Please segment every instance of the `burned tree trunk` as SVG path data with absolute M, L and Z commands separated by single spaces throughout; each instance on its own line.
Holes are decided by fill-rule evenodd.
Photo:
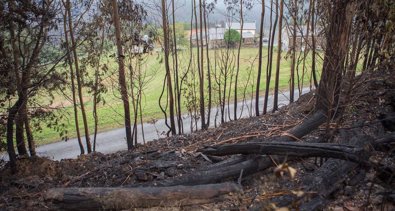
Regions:
M 317 93 L 316 110 L 322 110 L 327 113 L 329 118 L 333 117 L 337 112 L 337 108 L 339 103 L 342 74 L 345 67 L 345 60 L 347 53 L 347 46 L 349 34 L 349 27 L 351 23 L 352 13 L 350 10 L 350 0 L 337 0 L 333 2 L 333 7 L 331 8 L 330 23 L 326 40 L 327 45 L 326 46 L 325 56 L 323 66 L 322 76 Z
M 48 190 L 45 198 L 50 201 L 51 201 L 60 208 L 64 210 L 99 210 L 103 209 L 108 210 L 122 210 L 134 208 L 145 208 L 161 206 L 162 207 L 177 207 L 197 204 L 217 202 L 222 200 L 224 195 L 234 192 L 241 192 L 241 187 L 234 183 L 221 183 L 219 184 L 215 184 L 192 186 L 153 187 L 121 188 L 56 188 Z
M 220 156 L 236 154 L 255 154 L 278 155 L 301 157 L 320 157 L 333 158 L 347 160 L 359 163 L 367 163 L 366 151 L 362 148 L 353 147 L 353 146 L 344 145 L 328 143 L 307 143 L 285 142 L 270 142 L 268 143 L 250 143 L 227 145 L 215 147 L 211 147 L 201 150 L 204 154 Z
M 196 171 L 174 179 L 161 182 L 160 184 L 161 186 L 184 185 L 188 185 L 207 184 L 211 183 L 220 182 L 221 180 L 233 177 L 238 177 L 243 170 L 243 175 L 249 175 L 266 169 L 272 166 L 273 164 L 272 160 L 265 156 L 253 156 L 255 157 L 244 158 L 240 160 L 236 160 L 232 162 L 227 163 L 227 159 L 225 162 L 225 165 L 216 166 L 216 164 L 213 164 L 214 167 L 209 167 L 205 169 Z

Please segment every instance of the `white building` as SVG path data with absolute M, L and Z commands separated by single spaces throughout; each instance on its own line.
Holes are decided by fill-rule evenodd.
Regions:
M 256 33 L 256 22 L 244 22 L 243 27 L 243 38 L 254 38 Z M 241 23 L 236 22 L 226 23 L 225 29 L 233 29 L 241 33 Z

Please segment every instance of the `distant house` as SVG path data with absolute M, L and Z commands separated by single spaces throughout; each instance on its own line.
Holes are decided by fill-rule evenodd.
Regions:
M 282 34 L 283 40 L 282 42 L 284 46 L 283 47 L 284 50 L 292 49 L 295 47 L 296 51 L 304 51 L 306 47 L 306 43 L 308 47 L 312 45 L 312 33 L 313 35 L 311 28 L 309 30 L 309 34 L 307 39 L 307 26 L 301 26 L 296 29 L 296 41 L 297 42 L 293 43 L 293 27 L 291 26 L 292 27 L 287 27 L 282 30 Z M 314 38 L 316 46 L 316 49 L 320 50 L 324 49 L 325 45 L 325 37 L 322 29 L 318 28 L 316 28 L 314 34 Z
M 207 32 L 207 39 L 208 43 L 207 44 L 206 41 L 206 35 L 203 30 L 203 44 L 204 46 L 208 45 L 210 49 L 211 48 L 217 48 L 225 46 L 224 36 L 227 30 L 233 29 L 239 32 L 243 31 L 242 36 L 243 40 L 242 42 L 244 46 L 250 46 L 256 44 L 255 34 L 256 36 L 256 26 L 255 22 L 247 22 L 243 24 L 243 29 L 242 31 L 240 23 L 235 23 L 233 22 L 224 26 L 219 25 L 214 28 L 209 28 Z M 200 33 L 200 29 L 192 29 L 191 34 L 192 32 L 192 45 L 195 46 L 201 45 Z M 196 39 L 199 38 L 199 40 Z
M 255 36 L 256 32 L 256 23 L 254 22 L 244 22 L 243 25 L 243 33 L 251 34 Z M 225 29 L 230 29 L 228 28 L 236 30 L 240 33 L 241 33 L 241 23 L 235 22 L 231 22 L 233 23 L 226 23 Z
M 235 22 L 233 22 L 229 24 L 226 24 L 225 28 L 228 29 L 233 29 L 239 32 L 240 33 L 242 32 L 243 45 L 255 45 L 256 43 L 255 34 L 256 36 L 256 23 L 254 22 L 244 22 L 242 31 L 241 28 L 241 23 Z

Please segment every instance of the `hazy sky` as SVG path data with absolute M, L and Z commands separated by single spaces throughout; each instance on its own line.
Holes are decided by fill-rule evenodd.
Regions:
M 193 4 L 193 0 L 175 0 L 176 4 L 176 17 L 177 21 L 184 22 L 190 22 L 191 14 L 191 8 Z M 246 22 L 256 22 L 257 29 L 259 26 L 261 14 L 261 5 L 260 0 L 253 0 L 253 5 L 252 9 L 248 10 L 243 10 L 245 15 L 244 20 Z M 216 22 L 225 21 L 226 7 L 223 0 L 217 0 L 217 3 L 213 12 L 214 13 L 209 15 L 210 22 Z M 270 10 L 266 8 L 265 17 L 265 29 L 267 25 L 268 27 L 269 17 Z M 139 0 L 147 4 L 151 4 L 156 1 L 160 6 L 160 0 Z M 266 1 L 266 7 L 270 4 L 268 0 L 264 0 Z M 207 3 L 213 2 L 215 0 L 207 0 Z M 237 15 L 236 19 L 240 19 Z

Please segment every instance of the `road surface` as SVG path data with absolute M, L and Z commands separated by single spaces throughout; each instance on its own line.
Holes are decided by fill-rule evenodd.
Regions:
M 80 153 L 78 142 L 76 138 L 66 141 L 58 142 L 40 146 L 36 149 L 38 156 L 45 157 L 55 160 L 77 158 Z M 124 128 L 116 129 L 99 133 L 97 135 L 96 151 L 106 154 L 128 149 L 127 147 Z M 168 131 L 163 118 L 153 124 L 149 123 L 144 123 L 144 131 L 145 141 L 151 141 L 165 136 L 164 131 Z M 247 100 L 248 101 L 238 103 L 238 116 L 244 117 L 249 117 L 251 113 L 255 114 L 255 101 Z M 289 104 L 289 92 L 279 94 L 279 107 Z M 190 116 L 184 115 L 183 118 L 185 132 L 190 134 L 191 120 Z M 210 126 L 213 127 L 217 108 L 213 108 L 211 112 L 211 121 Z M 142 144 L 141 130 L 141 126 L 138 124 L 138 142 Z M 273 103 L 273 96 L 270 96 L 268 101 L 269 112 Z M 229 107 L 232 118 L 233 120 L 234 105 L 232 102 Z M 8 160 L 8 155 L 4 154 L 0 154 L 0 159 Z M 311 90 L 308 88 L 304 88 L 301 93 L 306 93 Z M 221 118 L 217 117 L 217 125 L 218 127 Z M 297 89 L 295 92 L 296 99 L 299 95 Z M 263 96 L 260 100 L 263 104 Z M 260 104 L 260 108 L 264 107 Z M 251 104 L 253 108 L 251 111 Z M 227 105 L 226 107 L 226 112 L 227 114 Z M 84 138 L 82 136 L 83 141 L 84 143 Z M 198 121 L 198 127 L 200 124 Z

